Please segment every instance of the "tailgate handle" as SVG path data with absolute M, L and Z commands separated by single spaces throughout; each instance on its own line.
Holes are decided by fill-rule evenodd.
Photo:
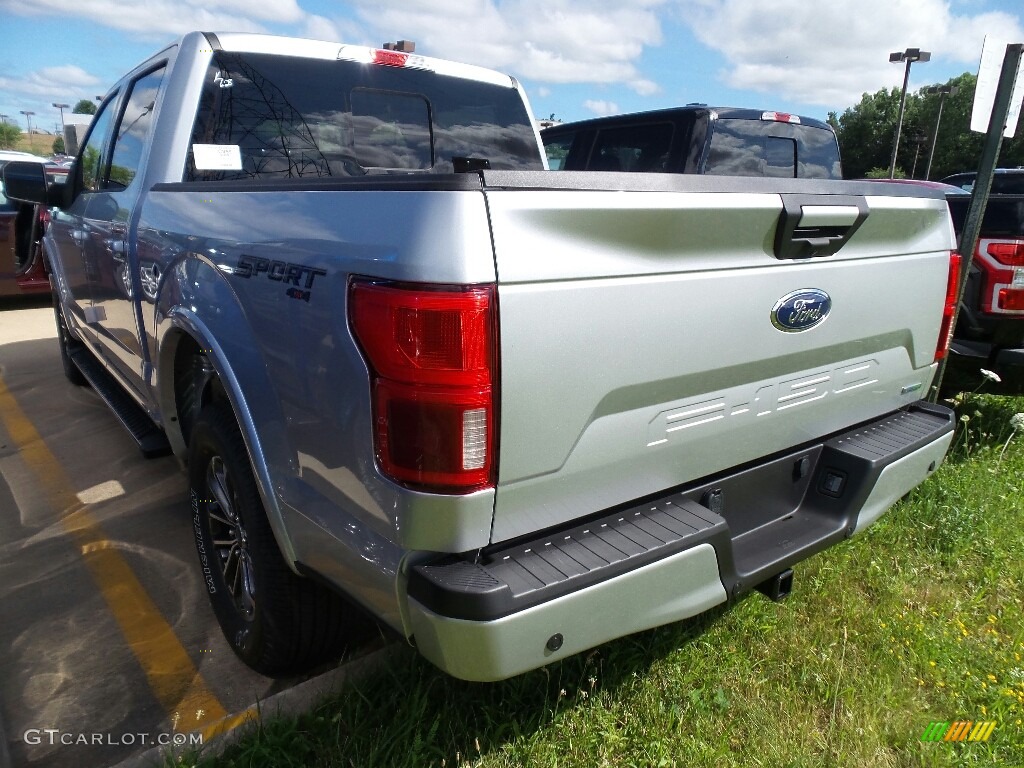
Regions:
M 860 196 L 814 195 L 798 195 L 782 194 L 783 209 L 778 222 L 775 240 L 775 257 L 781 259 L 801 259 L 833 255 L 844 246 L 870 214 L 865 198 Z

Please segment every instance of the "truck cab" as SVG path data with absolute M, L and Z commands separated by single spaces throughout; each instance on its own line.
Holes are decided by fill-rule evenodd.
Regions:
M 669 109 L 599 118 L 550 126 L 541 133 L 550 169 L 555 170 L 581 170 L 676 173 L 787 178 L 842 179 L 838 142 L 830 125 L 815 119 L 782 112 L 689 105 Z

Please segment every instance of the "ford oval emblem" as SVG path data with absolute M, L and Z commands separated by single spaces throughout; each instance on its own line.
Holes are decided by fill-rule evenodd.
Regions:
M 806 331 L 822 323 L 831 311 L 832 303 L 828 294 L 818 289 L 801 289 L 788 294 L 777 301 L 771 312 L 771 320 L 774 326 L 781 331 L 791 333 Z

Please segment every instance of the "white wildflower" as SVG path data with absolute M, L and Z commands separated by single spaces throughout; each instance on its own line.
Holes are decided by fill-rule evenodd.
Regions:
M 988 380 L 997 383 L 1001 383 L 1001 377 L 995 372 L 984 369 L 980 369 L 980 372 L 983 377 Z
M 1016 431 L 1024 430 L 1024 413 L 1016 413 L 1010 420 L 1010 424 L 1011 428 Z

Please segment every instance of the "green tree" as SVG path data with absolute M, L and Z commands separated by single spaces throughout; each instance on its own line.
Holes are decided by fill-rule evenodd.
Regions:
M 863 178 L 870 169 L 889 166 L 893 139 L 899 106 L 899 89 L 882 89 L 873 94 L 865 93 L 858 104 L 845 110 L 840 116 L 832 112 L 828 120 L 835 130 L 839 141 L 845 176 L 849 178 Z
M 828 120 L 835 130 L 839 141 L 846 178 L 864 178 L 873 169 L 885 169 L 886 177 L 891 157 L 900 93 L 898 89 L 863 95 L 860 102 L 839 115 L 831 113 Z M 957 92 L 945 98 L 930 176 L 934 181 L 956 172 L 977 170 L 985 135 L 969 130 L 977 78 L 973 74 L 965 73 L 944 84 L 957 86 Z M 897 177 L 908 176 L 913 169 L 916 147 L 908 138 L 919 133 L 929 139 L 920 149 L 914 177 L 925 178 L 941 95 L 928 93 L 923 89 L 907 96 L 897 163 Z M 1004 140 L 998 164 L 1001 168 L 1024 165 L 1024 120 L 1016 138 Z
M 52 146 L 52 150 L 53 154 L 65 154 L 65 148 L 64 139 L 58 136 L 54 141 Z
M 75 114 L 95 114 L 97 110 L 96 104 L 92 101 L 87 99 L 80 99 L 75 105 L 72 111 Z
M 20 128 L 15 124 L 4 122 L 0 122 L 0 148 L 9 149 L 14 148 L 17 144 L 22 132 Z

